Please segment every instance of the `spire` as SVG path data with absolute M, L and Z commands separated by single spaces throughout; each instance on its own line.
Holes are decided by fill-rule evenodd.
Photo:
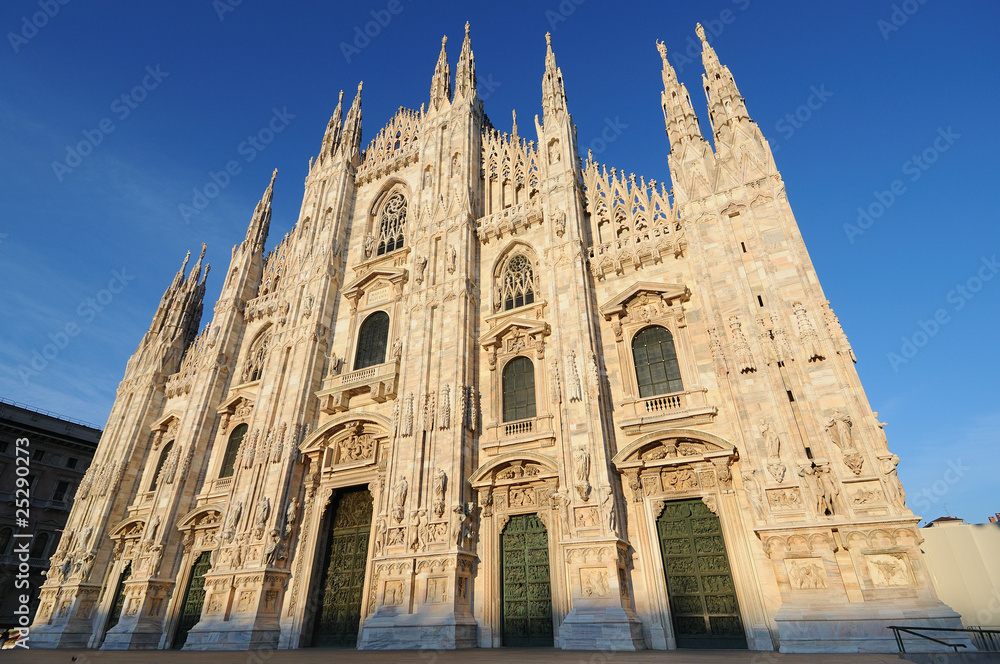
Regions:
M 273 188 L 277 173 L 275 168 L 270 182 L 255 209 L 252 219 L 248 228 L 245 242 L 251 242 L 254 251 L 262 252 L 267 239 L 271 217 L 271 206 L 273 195 Z
M 518 129 L 517 124 L 516 109 L 512 111 L 512 137 L 515 142 L 518 140 Z
M 341 148 L 343 148 L 343 154 L 348 157 L 353 157 L 359 154 L 361 142 L 362 126 L 361 101 L 361 95 L 363 86 L 363 82 L 359 82 L 356 95 L 348 112 L 345 120 L 341 144 Z
M 321 161 L 335 152 L 340 140 L 342 132 L 342 117 L 343 89 L 339 94 L 338 102 L 325 133 L 321 149 L 320 156 Z
M 202 248 L 198 260 L 192 269 L 187 280 L 193 284 L 203 280 L 202 269 L 202 263 L 206 253 L 207 245 L 202 242 Z
M 178 272 L 177 272 L 171 285 L 171 288 L 175 288 L 179 287 L 184 280 L 187 265 L 189 261 L 191 253 L 189 249 L 186 254 L 186 255 Z
M 451 99 L 451 85 L 450 68 L 447 59 L 446 46 L 447 36 L 442 36 L 441 49 L 432 80 L 430 95 L 430 109 L 435 110 L 439 108 Z
M 717 142 L 720 137 L 720 132 L 723 127 L 737 121 L 750 120 L 744 101 L 736 85 L 729 68 L 721 64 L 714 50 L 708 42 L 704 29 L 699 22 L 695 30 L 702 43 L 702 58 L 705 71 L 703 82 L 708 100 L 710 119 Z
M 546 123 L 551 119 L 566 111 L 566 97 L 561 70 L 557 66 L 555 56 L 551 46 L 551 33 L 545 33 L 547 48 L 545 60 L 545 70 L 542 83 L 543 98 L 542 102 L 543 110 L 543 119 Z
M 476 84 L 475 61 L 471 46 L 470 33 L 470 24 L 466 21 L 465 28 L 465 35 L 456 71 L 455 90 L 455 98 L 471 99 L 475 95 L 476 89 Z
M 663 66 L 662 75 L 664 89 L 660 96 L 666 125 L 666 129 L 672 152 L 677 150 L 687 141 L 704 141 L 699 122 L 685 85 L 679 82 L 675 71 L 668 59 L 666 46 L 663 42 L 657 41 L 657 48 L 660 54 Z

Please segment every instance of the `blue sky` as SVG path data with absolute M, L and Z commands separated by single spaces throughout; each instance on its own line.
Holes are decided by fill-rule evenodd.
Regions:
M 545 31 L 551 31 L 583 153 L 592 146 L 599 161 L 658 180 L 668 180 L 656 40 L 662 38 L 707 125 L 693 26 L 701 20 L 775 152 L 794 211 L 824 288 L 859 358 L 858 371 L 874 409 L 880 412 L 914 511 L 930 519 L 949 512 L 977 522 L 1000 509 L 995 485 L 1000 459 L 997 334 L 1000 279 L 985 280 L 1000 244 L 995 204 L 1000 42 L 994 36 L 1000 13 L 996 3 L 929 0 L 810 3 L 745 0 L 612 4 L 588 0 L 509 2 L 491 7 L 454 2 L 271 3 L 248 0 L 190 0 L 153 4 L 41 0 L 54 16 L 42 16 L 39 0 L 7 0 L 0 9 L 0 179 L 4 209 L 0 232 L 0 396 L 104 425 L 124 368 L 185 252 L 206 243 L 213 266 L 205 308 L 210 312 L 227 260 L 274 168 L 279 169 L 270 246 L 275 245 L 297 216 L 309 157 L 316 153 L 340 88 L 350 97 L 363 79 L 365 144 L 400 105 L 417 108 L 426 101 L 442 34 L 447 34 L 454 67 L 465 21 L 470 20 L 482 97 L 494 125 L 509 130 L 511 109 L 518 110 L 522 136 L 539 110 Z M 231 160 L 239 169 L 196 216 L 181 213 Z M 23 375 L 53 337 L 64 346 L 35 374 Z M 269 126 L 280 129 L 266 145 L 247 140 Z M 609 143 L 598 139 L 610 122 L 621 129 Z M 79 161 L 66 151 L 86 140 Z M 858 226 L 859 206 L 872 215 Z

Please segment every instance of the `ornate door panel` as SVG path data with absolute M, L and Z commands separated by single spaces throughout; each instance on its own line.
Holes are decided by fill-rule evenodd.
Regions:
M 173 644 L 173 648 L 182 648 L 190 630 L 200 620 L 206 593 L 204 589 L 205 582 L 204 577 L 210 566 L 210 552 L 202 552 L 194 563 L 182 606 L 179 623 Z
M 719 518 L 709 510 L 701 500 L 667 502 L 657 522 L 673 625 L 678 647 L 699 648 L 747 648 L 734 586 L 723 539 Z
M 131 563 L 128 563 L 120 575 L 116 589 L 112 600 L 111 607 L 102 638 L 102 644 L 108 632 L 118 624 L 123 609 L 125 598 L 124 591 L 125 589 L 124 584 L 130 578 L 131 572 Z
M 549 572 L 548 541 L 546 528 L 535 514 L 512 516 L 503 532 L 501 542 L 502 630 L 504 646 L 536 646 L 551 647 L 553 643 L 553 629 Z
M 313 634 L 312 645 L 324 647 L 356 647 L 361 615 L 366 566 L 373 508 L 372 496 L 367 489 L 356 489 L 339 493 L 335 500 L 327 553 L 320 587 L 322 593 L 321 606 L 317 614 Z

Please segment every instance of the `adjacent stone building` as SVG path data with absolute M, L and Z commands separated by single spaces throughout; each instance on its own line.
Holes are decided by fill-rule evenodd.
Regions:
M 1000 526 L 998 514 L 982 524 L 970 524 L 961 518 L 941 517 L 930 522 L 921 529 L 923 540 L 921 546 L 932 582 L 940 597 L 960 614 L 964 626 L 1000 630 Z
M 50 557 L 55 550 L 70 513 L 74 495 L 97 449 L 102 430 L 89 424 L 0 399 L 0 631 L 20 625 L 21 595 L 29 595 L 29 615 L 34 615 Z M 20 488 L 17 483 L 19 477 L 25 479 Z
M 443 42 L 426 106 L 399 110 L 361 152 L 361 85 L 345 115 L 338 103 L 309 172 L 297 224 L 267 255 L 273 178 L 231 260 L 209 322 L 199 331 L 207 265 L 179 271 L 125 373 L 98 453 L 51 568 L 31 637 L 34 647 L 240 649 L 337 645 L 371 649 L 537 645 L 600 649 L 723 647 L 792 651 L 896 649 L 886 624 L 960 625 L 957 615 L 937 599 L 919 548 L 918 519 L 906 506 L 893 455 L 860 384 L 851 347 L 820 287 L 767 142 L 699 25 L 713 145 L 704 137 L 690 98 L 659 44 L 671 187 L 578 157 L 577 134 L 551 43 L 545 52 L 541 112 L 525 139 L 516 123 L 504 132 L 492 125 L 476 92 L 476 66 L 467 29 L 453 79 Z M 94 556 L 85 573 L 67 562 Z

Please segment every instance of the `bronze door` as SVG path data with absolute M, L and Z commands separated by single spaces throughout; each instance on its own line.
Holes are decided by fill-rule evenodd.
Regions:
M 536 514 L 512 516 L 503 532 L 501 543 L 502 629 L 503 645 L 519 647 L 532 646 L 552 647 L 553 643 L 553 628 L 549 571 L 548 540 L 546 528 Z
M 204 576 L 210 567 L 210 551 L 201 553 L 194 563 L 185 594 L 178 626 L 173 643 L 173 647 L 178 649 L 183 647 L 190 629 L 200 621 L 206 593 L 204 589 L 205 584 Z
M 101 640 L 102 644 L 108 632 L 118 624 L 124 604 L 125 597 L 124 592 L 124 584 L 130 578 L 131 572 L 131 563 L 128 563 L 125 567 L 120 575 L 111 604 L 111 608 L 105 626 L 103 635 Z
M 675 637 L 679 648 L 746 648 L 746 641 L 719 519 L 700 499 L 667 503 L 657 522 Z
M 335 500 L 329 537 L 329 544 L 320 585 L 322 594 L 313 632 L 312 645 L 322 647 L 356 647 L 361 616 L 364 583 L 373 508 L 372 496 L 367 489 L 355 489 L 339 493 Z

